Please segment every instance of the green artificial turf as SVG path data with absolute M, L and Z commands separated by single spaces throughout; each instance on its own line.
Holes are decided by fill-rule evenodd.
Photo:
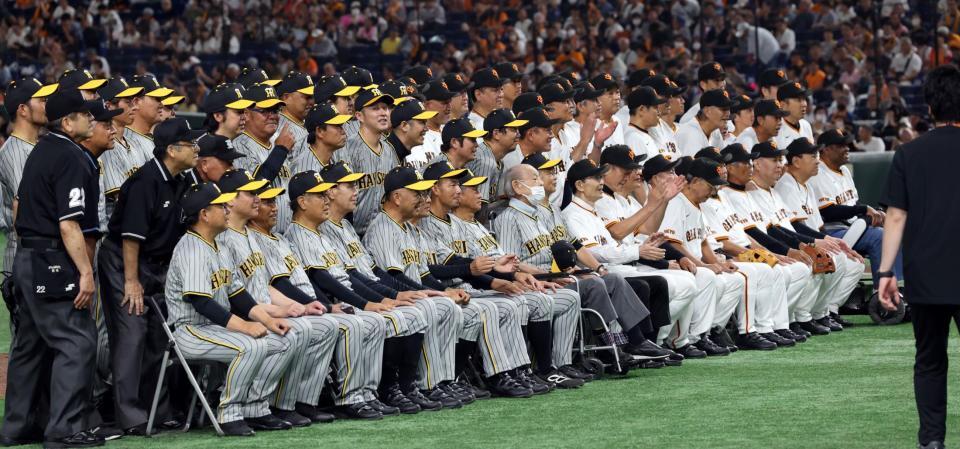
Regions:
M 913 338 L 910 325 L 880 327 L 867 324 L 867 317 L 853 317 L 860 325 L 827 337 L 819 337 L 796 348 L 765 352 L 739 352 L 728 357 L 684 362 L 683 367 L 637 371 L 625 378 L 612 378 L 594 382 L 574 391 L 559 391 L 532 399 L 480 401 L 463 409 L 389 418 L 375 422 L 340 422 L 283 432 L 261 433 L 250 439 L 217 439 L 208 428 L 186 434 L 168 433 L 149 439 L 127 437 L 107 444 L 116 448 L 212 448 L 217 447 L 269 449 L 302 447 L 343 448 L 371 447 L 376 448 L 604 447 L 685 448 L 914 448 L 917 422 L 912 391 Z M 957 419 L 960 403 L 952 398 L 948 441 L 960 441 L 957 437 Z M 956 390 L 958 374 L 953 368 L 951 388 Z

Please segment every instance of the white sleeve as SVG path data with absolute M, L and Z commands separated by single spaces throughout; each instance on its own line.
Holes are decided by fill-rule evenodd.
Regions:
M 666 237 L 670 242 L 685 245 L 685 241 L 683 238 L 685 231 L 684 213 L 681 201 L 683 201 L 682 198 L 676 197 L 667 204 L 664 216 L 658 231 L 664 233 Z
M 623 264 L 634 262 L 639 259 L 639 245 L 634 244 L 624 245 L 618 244 L 610 239 L 610 241 L 598 241 L 598 232 L 602 234 L 607 234 L 605 229 L 593 229 L 593 227 L 576 219 L 576 217 L 569 214 L 564 214 L 563 216 L 569 233 L 572 237 L 578 240 L 584 247 L 588 249 L 595 258 L 602 263 Z

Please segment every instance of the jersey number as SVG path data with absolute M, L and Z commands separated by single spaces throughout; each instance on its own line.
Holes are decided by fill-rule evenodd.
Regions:
M 74 188 L 69 191 L 69 196 L 70 200 L 68 204 L 68 208 L 83 207 L 84 203 L 85 194 L 84 189 L 80 188 Z
M 36 293 L 39 294 L 44 294 L 46 293 L 46 289 L 45 286 L 36 286 Z

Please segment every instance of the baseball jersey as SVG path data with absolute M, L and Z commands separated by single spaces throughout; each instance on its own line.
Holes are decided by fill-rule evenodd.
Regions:
M 379 137 L 380 148 L 379 152 L 364 140 L 358 131 L 355 135 L 349 136 L 343 148 L 339 151 L 341 160 L 347 162 L 354 171 L 366 173 L 356 184 L 358 189 L 357 207 L 353 213 L 353 223 L 357 232 L 363 234 L 374 216 L 380 211 L 384 194 L 383 183 L 386 174 L 392 169 L 401 165 L 395 150 L 383 136 Z
M 169 314 L 167 322 L 175 326 L 212 324 L 211 321 L 195 310 L 193 306 L 184 301 L 184 295 L 194 295 L 209 298 L 225 309 L 230 310 L 229 298 L 243 289 L 243 285 L 234 274 L 229 264 L 222 258 L 217 244 L 206 240 L 192 230 L 186 232 L 176 245 L 172 255 L 171 262 L 166 278 L 165 289 L 165 296 Z
M 303 149 L 296 158 L 292 159 L 291 166 L 291 172 L 295 174 L 311 170 L 318 172 L 318 173 L 326 167 L 308 145 Z M 340 156 L 339 151 L 335 151 L 332 155 L 330 160 L 330 164 L 333 164 L 339 161 Z
M 680 244 L 695 257 L 702 257 L 702 244 L 707 235 L 702 213 L 699 207 L 691 202 L 683 193 L 670 200 L 667 206 L 659 230 L 671 242 Z
M 105 195 L 117 194 L 124 181 L 134 173 L 150 159 L 145 160 L 141 159 L 142 154 L 134 150 L 129 141 L 126 144 L 116 139 L 114 149 L 105 152 L 98 158 L 103 167 L 102 184 L 102 188 Z
M 748 127 L 739 134 L 734 140 L 735 143 L 740 143 L 744 148 L 748 152 L 752 151 L 753 146 L 760 142 L 753 127 Z
M 809 227 L 815 230 L 819 230 L 824 224 L 818 208 L 817 198 L 813 190 L 809 185 L 809 181 L 806 185 L 799 183 L 788 171 L 780 179 L 774 187 L 774 191 L 776 192 L 792 215 L 791 221 L 802 221 Z
M 284 236 L 291 246 L 305 270 L 312 269 L 321 269 L 326 271 L 347 289 L 352 287 L 344 262 L 317 230 L 311 229 L 300 223 L 294 221 L 288 228 Z
M 852 174 L 847 166 L 841 166 L 839 172 L 833 170 L 821 161 L 819 165 L 819 170 L 818 174 L 807 181 L 807 186 L 811 188 L 816 196 L 819 209 L 832 205 L 838 205 L 853 206 L 857 205 L 859 198 L 858 192 Z
M 0 223 L 4 232 L 13 229 L 13 216 L 12 207 L 22 178 L 24 166 L 31 151 L 36 144 L 20 138 L 15 135 L 11 135 L 0 148 Z M 10 266 L 3 268 L 9 270 Z
M 352 118 L 342 125 L 344 131 L 347 136 L 351 136 L 358 133 L 361 126 L 359 122 L 356 118 Z
M 567 170 L 575 162 L 572 158 L 573 147 L 579 143 L 579 135 L 569 141 L 564 139 L 570 139 L 562 132 L 551 140 L 551 148 L 545 155 L 548 160 L 559 159 L 560 163 L 555 167 L 556 173 L 556 190 L 549 198 L 551 204 L 558 206 L 561 205 Z
M 479 186 L 481 195 L 484 201 L 489 203 L 498 199 L 502 191 L 500 188 L 501 179 L 503 174 L 503 161 L 497 160 L 493 152 L 489 147 L 482 139 L 477 139 L 478 146 L 475 159 L 466 163 L 466 167 L 472 171 L 475 176 L 485 176 L 489 180 L 484 184 Z
M 319 228 L 320 233 L 323 238 L 341 258 L 347 266 L 355 268 L 361 274 L 370 279 L 379 280 L 379 277 L 373 272 L 376 265 L 373 258 L 363 245 L 358 235 L 349 220 L 343 219 L 338 223 L 330 219 L 321 224 Z
M 551 246 L 556 240 L 551 231 L 550 220 L 544 220 L 538 213 L 538 209 L 544 209 L 529 205 L 517 199 L 511 199 L 508 206 L 500 212 L 491 224 L 503 251 L 517 255 L 520 260 L 543 269 L 549 269 L 553 260 Z
M 134 161 L 140 161 L 139 167 L 143 165 L 148 161 L 154 158 L 153 150 L 154 152 L 155 144 L 152 135 L 146 135 L 138 132 L 129 127 L 125 127 L 123 131 L 125 139 L 131 150 L 136 156 L 131 159 Z
M 621 123 L 625 124 L 629 123 L 630 119 L 630 114 L 628 105 L 624 104 L 613 116 Z
M 682 124 L 687 123 L 693 120 L 701 109 L 698 99 L 698 102 L 693 104 L 681 117 L 679 121 Z
M 484 129 L 483 126 L 484 118 L 474 111 L 470 111 L 467 117 L 470 122 L 474 128 L 480 130 Z
M 750 246 L 751 242 L 744 229 L 744 223 L 747 221 L 742 218 L 720 198 L 711 198 L 701 204 L 701 210 L 703 214 L 704 222 L 710 236 L 714 239 L 721 242 L 724 240 L 729 239 L 732 243 L 745 248 Z
M 220 249 L 220 255 L 245 287 L 245 288 L 258 303 L 270 304 L 270 297 L 268 288 L 270 279 L 267 270 L 265 256 L 257 241 L 251 238 L 247 227 L 240 230 L 229 228 L 218 235 L 215 241 Z
M 440 131 L 428 129 L 424 135 L 423 144 L 410 149 L 410 154 L 406 158 L 406 162 L 413 167 L 420 165 L 425 167 L 429 162 L 441 154 L 442 137 Z
M 625 131 L 624 135 L 625 143 L 636 155 L 647 154 L 646 161 L 661 153 L 667 160 L 673 160 L 679 157 L 679 155 L 667 147 L 661 147 L 653 137 L 650 132 L 634 125 L 630 124 Z
M 749 192 L 731 187 L 721 188 L 718 195 L 723 203 L 733 212 L 733 215 L 728 215 L 726 219 L 732 219 L 739 223 L 743 226 L 744 232 L 753 228 L 758 228 L 765 233 L 771 223 L 763 209 L 759 206 Z
M 255 177 L 259 177 L 259 172 L 261 165 L 266 160 L 274 146 L 272 142 L 263 142 L 245 132 L 231 141 L 234 148 L 245 156 L 234 161 L 235 168 L 248 170 Z M 288 193 L 284 192 L 276 197 L 276 203 L 281 206 L 277 208 L 277 224 L 275 228 L 277 233 L 284 233 L 292 220 L 292 210 L 288 207 L 289 201 Z M 272 186 L 286 189 L 292 174 L 290 167 L 290 154 L 288 154 L 275 179 L 268 180 Z
M 639 245 L 618 243 L 609 232 L 603 220 L 597 213 L 594 207 L 588 204 L 578 197 L 574 197 L 571 202 L 561 213 L 562 218 L 572 237 L 578 240 L 586 248 L 602 263 L 613 264 L 627 264 L 639 260 Z
M 309 145 L 307 142 L 308 133 L 302 122 L 296 119 L 282 111 L 279 115 L 278 127 L 278 131 L 286 125 L 288 130 L 292 134 L 294 141 L 288 159 L 294 162 L 301 157 L 303 153 L 309 151 Z
M 811 142 L 815 142 L 811 125 L 806 119 L 800 119 L 798 128 L 794 127 L 787 122 L 786 119 L 781 119 L 781 125 L 775 140 L 776 143 L 779 148 L 787 148 L 787 146 L 799 137 L 807 137 Z
M 369 223 L 368 230 L 363 239 L 364 246 L 371 254 L 375 263 L 386 271 L 399 270 L 412 279 L 417 280 L 430 273 L 427 262 L 421 251 L 421 243 L 415 228 L 408 223 L 399 223 L 395 221 L 385 212 L 381 211 Z
M 275 279 L 287 276 L 291 284 L 311 297 L 316 298 L 315 291 L 304 269 L 299 257 L 285 237 L 273 233 L 267 234 L 248 226 L 248 234 L 251 240 L 257 244 L 262 249 L 265 261 L 266 272 L 271 282 Z
M 719 129 L 712 131 L 708 137 L 700 124 L 699 120 L 693 120 L 680 124 L 675 135 L 680 156 L 693 156 L 703 148 L 709 146 L 713 146 L 717 148 L 723 148 L 723 138 Z
M 624 144 L 624 129 L 628 126 L 629 121 L 621 121 L 615 116 L 612 116 L 612 121 L 618 124 L 607 140 L 604 141 L 603 148 L 613 145 L 619 145 Z M 606 126 L 606 124 L 601 122 L 601 126 Z
M 661 119 L 659 125 L 650 130 L 650 135 L 656 143 L 658 148 L 664 148 L 666 153 L 680 155 L 676 139 L 676 131 L 678 128 L 675 124 L 667 122 Z
M 792 231 L 795 231 L 790 221 L 796 217 L 794 211 L 787 207 L 778 193 L 773 188 L 767 190 L 760 188 L 748 192 L 748 195 L 752 197 L 771 225 L 776 225 Z

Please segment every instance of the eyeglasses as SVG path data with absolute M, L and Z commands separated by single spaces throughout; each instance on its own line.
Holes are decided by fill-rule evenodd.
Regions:
M 259 114 L 264 115 L 275 115 L 279 114 L 279 109 L 272 108 L 270 109 L 264 109 L 254 108 L 249 110 Z

